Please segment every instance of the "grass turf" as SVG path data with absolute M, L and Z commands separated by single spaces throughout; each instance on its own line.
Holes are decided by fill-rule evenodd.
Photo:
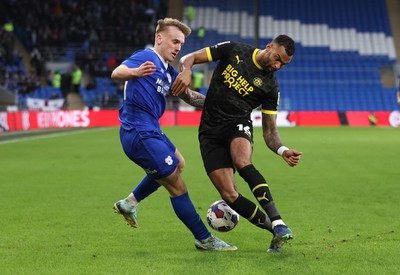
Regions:
M 166 191 L 161 189 L 140 204 L 138 216 L 140 228 L 132 229 L 112 211 L 112 204 L 127 195 L 145 173 L 129 161 L 120 147 L 117 128 L 95 129 L 0 143 L 1 194 L 0 225 L 0 274 L 7 274 L 261 274 L 399 274 L 398 250 L 400 222 L 398 218 L 399 178 L 399 165 L 397 157 L 400 145 L 400 130 L 391 128 L 321 127 L 280 128 L 281 136 L 286 146 L 303 151 L 302 164 L 292 169 L 265 147 L 260 128 L 255 129 L 254 164 L 267 180 L 279 210 L 297 237 L 278 254 L 266 254 L 271 236 L 242 218 L 236 228 L 228 233 L 214 233 L 225 240 L 238 246 L 239 251 L 228 253 L 203 252 L 195 250 L 192 235 L 175 216 Z M 219 197 L 204 171 L 198 147 L 196 127 L 168 127 L 163 130 L 177 146 L 186 159 L 186 169 L 183 175 L 193 202 L 204 221 L 207 207 Z M 246 184 L 236 175 L 239 192 L 254 201 Z

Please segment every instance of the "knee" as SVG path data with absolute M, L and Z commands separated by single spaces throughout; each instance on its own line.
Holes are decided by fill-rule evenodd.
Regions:
M 237 171 L 238 169 L 238 171 L 247 166 L 251 164 L 252 164 L 250 160 L 237 158 L 233 160 L 233 164 L 236 169 Z
M 229 204 L 233 203 L 238 198 L 239 194 L 236 190 L 226 191 L 228 190 L 221 190 L 220 192 L 221 198 Z
M 185 184 L 178 170 L 178 168 L 176 168 L 174 172 L 166 178 L 158 179 L 158 182 L 164 186 L 168 191 L 171 197 L 175 197 L 183 194 L 187 192 L 187 189 Z
M 179 164 L 178 164 L 177 169 L 181 175 L 182 172 L 183 173 L 185 166 L 185 160 L 180 160 Z

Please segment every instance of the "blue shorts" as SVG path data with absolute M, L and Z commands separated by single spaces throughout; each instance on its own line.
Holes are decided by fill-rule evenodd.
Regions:
M 161 130 L 142 131 L 130 130 L 131 131 L 124 130 L 121 126 L 120 131 L 120 138 L 123 149 L 126 155 L 135 163 L 145 170 L 145 171 L 150 178 L 157 179 L 165 178 L 174 172 L 179 162 L 178 158 L 175 155 L 176 148 L 168 138 Z

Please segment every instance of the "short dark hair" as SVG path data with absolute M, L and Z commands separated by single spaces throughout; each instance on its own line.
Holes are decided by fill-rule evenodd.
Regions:
M 286 52 L 288 55 L 289 56 L 293 56 L 295 52 L 295 43 L 293 39 L 287 35 L 285 35 L 283 34 L 278 36 L 272 41 L 277 44 L 284 47 Z

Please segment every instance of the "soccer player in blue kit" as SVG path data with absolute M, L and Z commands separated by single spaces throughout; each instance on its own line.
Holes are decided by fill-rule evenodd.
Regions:
M 185 184 L 181 176 L 185 163 L 183 157 L 176 147 L 160 129 L 159 118 L 163 115 L 166 105 L 166 95 L 175 79 L 179 73 L 168 63 L 173 61 L 180 51 L 185 39 L 192 32 L 189 27 L 178 20 L 170 18 L 158 20 L 155 35 L 154 47 L 135 52 L 112 72 L 111 79 L 125 81 L 123 105 L 119 112 L 119 118 L 121 122 L 120 133 L 120 138 L 123 149 L 128 158 L 145 170 L 146 175 L 142 180 L 127 197 L 115 203 L 113 208 L 118 213 L 122 215 L 128 223 L 134 228 L 138 226 L 137 217 L 137 207 L 140 202 L 158 189 L 161 185 L 165 187 L 169 193 L 171 203 L 175 212 L 178 217 L 192 233 L 195 239 L 195 247 L 200 250 L 233 251 L 237 248 L 212 235 L 205 226 L 191 201 Z M 188 89 L 179 97 L 195 107 L 202 107 L 204 100 L 204 95 Z

